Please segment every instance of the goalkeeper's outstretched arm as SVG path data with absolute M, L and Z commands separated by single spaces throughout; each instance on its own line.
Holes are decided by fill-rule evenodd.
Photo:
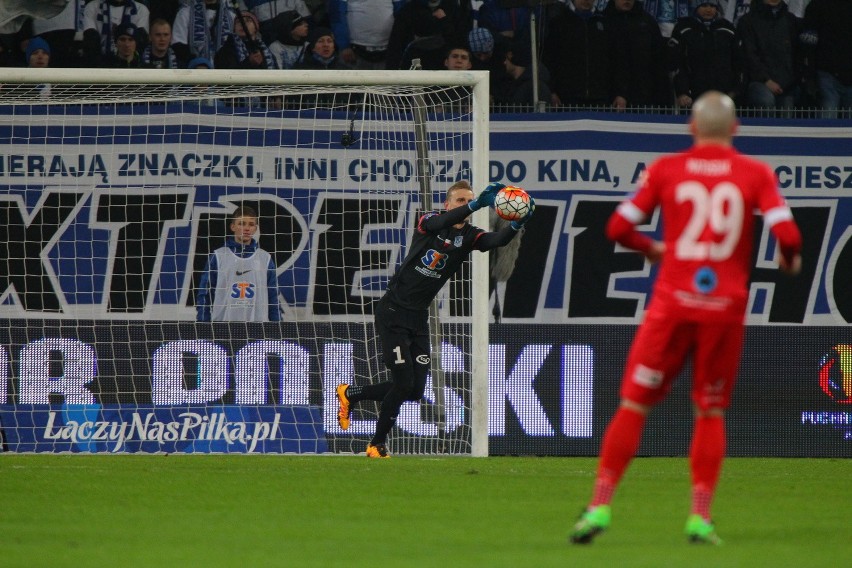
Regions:
M 466 205 L 453 209 L 441 214 L 428 214 L 422 218 L 418 230 L 422 233 L 436 233 L 462 222 L 472 213 Z M 519 231 L 510 225 L 508 225 L 499 231 L 482 233 L 476 240 L 475 249 L 485 251 L 504 246 L 510 242 Z
M 510 225 L 508 225 L 498 231 L 492 232 L 485 232 L 480 235 L 475 243 L 475 248 L 480 251 L 486 251 L 507 245 L 514 237 L 518 234 L 519 230 Z
M 491 183 L 475 198 L 468 181 L 461 181 L 454 184 L 448 189 L 445 204 L 446 212 L 442 214 L 428 214 L 421 218 L 418 229 L 421 233 L 440 231 L 452 226 L 460 226 L 471 213 L 483 207 L 493 207 L 496 195 L 505 185 L 498 182 Z
M 422 233 L 436 233 L 462 222 L 473 212 L 465 205 L 450 210 L 441 214 L 428 214 L 421 218 L 419 229 Z M 476 240 L 475 249 L 485 251 L 506 245 L 512 240 L 522 227 L 522 223 L 512 223 L 498 231 L 482 233 Z
M 468 216 L 473 213 L 466 204 L 449 210 L 443 213 L 433 213 L 424 215 L 421 219 L 418 229 L 423 233 L 429 232 L 435 233 L 465 221 Z

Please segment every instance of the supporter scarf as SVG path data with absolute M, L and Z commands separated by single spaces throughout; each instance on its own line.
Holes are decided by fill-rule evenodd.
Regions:
M 690 0 L 644 0 L 644 10 L 655 18 L 658 22 L 667 23 L 675 23 L 679 18 L 688 17 L 691 13 Z
M 100 0 L 98 11 L 96 19 L 99 25 L 100 31 L 101 53 L 105 54 L 116 53 L 115 44 L 113 38 L 113 28 L 110 15 L 111 11 L 111 6 L 108 0 Z M 125 0 L 123 6 L 123 11 L 119 26 L 132 23 L 132 19 L 138 12 L 136 3 L 132 0 Z
M 213 30 L 208 28 L 206 18 L 206 5 L 204 0 L 195 0 L 192 6 L 191 22 L 192 36 L 192 52 L 194 57 L 204 57 L 212 60 L 218 50 L 231 32 L 233 23 L 228 7 L 221 1 L 218 6 L 217 18 Z
M 337 56 L 337 54 L 332 55 L 331 57 L 327 58 L 321 56 L 316 53 L 312 53 L 313 59 L 319 62 L 324 66 L 327 67 L 334 61 Z
M 255 46 L 262 52 L 266 70 L 267 69 L 276 69 L 277 66 L 273 57 L 267 46 L 260 37 L 259 37 L 254 40 Z M 250 54 L 245 42 L 241 37 L 236 34 L 233 34 L 234 43 L 237 54 L 238 61 L 242 62 L 248 58 Z
M 741 17 L 749 11 L 751 0 L 728 0 L 724 10 L 724 17 L 736 25 Z
M 75 13 L 75 32 L 83 32 L 84 30 L 85 14 L 84 9 L 86 4 L 85 0 L 76 0 Z
M 166 55 L 167 64 L 166 68 L 171 69 L 177 69 L 178 67 L 176 54 L 174 52 L 172 48 L 168 48 Z M 151 47 L 149 44 L 143 51 L 141 55 L 141 60 L 144 65 L 150 65 L 153 56 Z

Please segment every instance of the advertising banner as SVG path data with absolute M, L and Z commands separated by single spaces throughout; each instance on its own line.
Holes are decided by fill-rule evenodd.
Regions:
M 323 153 L 298 148 L 309 133 L 298 130 L 286 117 L 240 118 L 239 125 L 215 124 L 211 115 L 175 115 L 153 107 L 144 117 L 145 129 L 133 128 L 143 118 L 127 114 L 94 118 L 82 112 L 48 122 L 39 116 L 0 117 L 0 238 L 19 245 L 16 263 L 0 263 L 0 316 L 33 317 L 193 320 L 195 315 L 193 293 L 209 253 L 222 244 L 227 215 L 235 203 L 250 203 L 261 210 L 259 245 L 274 254 L 286 319 L 312 315 L 340 317 L 370 309 L 405 250 L 419 203 L 392 188 L 412 183 L 418 168 L 412 159 L 395 152 L 393 139 L 355 153 L 322 135 Z M 618 249 L 604 238 L 603 225 L 617 203 L 630 193 L 647 164 L 660 154 L 685 148 L 689 143 L 684 117 L 629 117 L 602 113 L 593 115 L 573 114 L 495 115 L 492 126 L 489 178 L 523 186 L 536 197 L 538 210 L 523 239 L 519 261 L 505 293 L 502 319 L 513 323 L 637 323 L 641 318 L 654 274 L 639 256 Z M 852 296 L 846 292 L 852 273 L 852 164 L 852 126 L 841 121 L 746 121 L 736 142 L 739 149 L 770 162 L 804 235 L 803 276 L 794 280 L 781 277 L 774 260 L 774 243 L 766 230 L 757 235 L 748 324 L 846 325 L 852 321 Z M 445 153 L 430 160 L 431 184 L 438 204 L 450 183 L 469 176 L 469 162 Z M 341 269 L 341 250 L 358 249 L 366 242 L 386 266 L 357 274 Z M 342 290 L 342 302 L 323 302 L 331 288 Z M 352 204 L 367 199 L 371 215 L 359 215 Z M 657 233 L 660 219 L 652 218 L 644 229 Z
M 70 108 L 53 117 L 28 106 L 0 116 L 0 237 L 7 251 L 0 270 L 0 423 L 7 452 L 348 452 L 353 440 L 366 440 L 375 423 L 360 415 L 346 434 L 337 427 L 334 386 L 377 374 L 371 309 L 405 251 L 421 205 L 413 193 L 396 192 L 395 187 L 416 185 L 417 164 L 365 117 L 358 138 L 383 141 L 355 153 L 328 134 L 349 128 L 348 116 L 328 116 L 330 128 L 309 132 L 282 113 L 225 120 L 205 111 L 176 113 L 152 104 L 139 116 L 121 109 Z M 553 114 L 492 116 L 488 178 L 523 186 L 536 197 L 537 211 L 522 237 L 516 268 L 507 281 L 495 284 L 489 355 L 489 437 L 491 454 L 595 455 L 605 424 L 617 405 L 620 374 L 630 342 L 648 301 L 655 272 L 641 257 L 606 240 L 603 227 L 616 205 L 632 191 L 643 169 L 658 156 L 690 145 L 684 116 Z M 852 293 L 852 122 L 750 120 L 743 123 L 736 147 L 771 164 L 804 236 L 803 274 L 791 280 L 777 270 L 774 241 L 763 228 L 756 234 L 742 371 L 728 419 L 731 455 L 849 457 L 852 446 Z M 229 212 L 240 202 L 261 210 L 259 243 L 276 261 L 283 322 L 263 324 L 195 323 L 194 293 L 210 252 L 221 245 Z M 443 421 L 433 421 L 432 382 L 421 403 L 406 403 L 397 425 L 399 432 L 414 438 L 469 437 L 469 361 L 466 356 L 441 362 L 450 379 L 442 393 Z M 685 379 L 651 418 L 640 452 L 646 455 L 685 455 L 692 421 Z M 435 152 L 428 167 L 436 204 L 453 181 L 471 177 L 468 158 Z M 455 327 L 448 337 L 464 337 L 467 322 L 444 319 Z M 641 229 L 658 235 L 661 221 L 655 216 Z M 469 353 L 465 346 L 447 344 L 447 353 Z
M 322 328 L 316 340 L 272 341 L 260 338 L 276 330 L 283 338 L 297 334 L 290 324 L 262 324 L 247 333 L 245 324 L 218 324 L 198 337 L 191 326 L 162 322 L 127 324 L 128 335 L 117 334 L 110 322 L 88 323 L 76 328 L 31 320 L 11 337 L 3 332 L 0 353 L 8 373 L 0 383 L 10 389 L 0 393 L 0 417 L 7 452 L 131 452 L 308 453 L 351 450 L 354 441 L 360 452 L 375 427 L 375 419 L 356 415 L 349 433 L 338 429 L 334 386 L 367 373 L 361 346 L 334 339 Z M 502 324 L 491 326 L 489 354 L 489 450 L 492 455 L 596 455 L 605 425 L 616 409 L 621 373 L 635 325 L 536 325 Z M 848 457 L 852 443 L 852 350 L 847 329 L 838 327 L 749 326 L 743 362 L 728 417 L 729 455 L 774 456 Z M 447 380 L 445 433 L 430 419 L 435 401 L 431 388 L 420 403 L 406 403 L 397 424 L 400 435 L 428 438 L 466 436 L 465 408 L 469 408 L 469 385 L 453 381 L 469 371 L 470 360 L 443 360 Z M 686 455 L 692 428 L 687 367 L 667 400 L 651 414 L 640 451 L 642 455 Z
M 501 325 L 492 327 L 491 341 L 506 345 L 506 360 L 510 363 L 505 386 L 490 380 L 490 453 L 498 455 L 596 455 L 607 423 L 616 410 L 622 371 L 635 326 L 554 325 L 550 326 Z M 771 456 L 848 457 L 852 451 L 852 348 L 848 329 L 793 326 L 750 326 L 746 333 L 743 359 L 730 408 L 726 414 L 729 456 Z M 669 397 L 650 414 L 638 454 L 649 456 L 687 455 L 693 423 L 689 376 L 691 369 L 687 366 L 678 378 Z M 587 345 L 593 355 L 593 390 L 580 394 L 589 396 L 587 406 L 578 405 L 573 398 L 578 395 L 577 381 L 587 370 L 573 357 L 565 357 L 565 346 Z M 539 353 L 532 371 L 522 363 L 533 353 Z M 589 436 L 580 435 L 576 424 L 589 424 Z

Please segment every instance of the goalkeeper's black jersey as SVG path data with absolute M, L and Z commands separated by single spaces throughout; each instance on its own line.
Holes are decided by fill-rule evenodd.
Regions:
M 421 217 L 411 243 L 409 252 L 388 285 L 386 295 L 393 304 L 407 309 L 418 310 L 427 309 L 446 281 L 456 273 L 473 250 L 478 248 L 478 241 L 485 231 L 466 222 L 461 229 L 450 226 L 442 228 L 436 232 L 429 232 L 425 226 L 428 219 L 440 214 L 432 212 Z

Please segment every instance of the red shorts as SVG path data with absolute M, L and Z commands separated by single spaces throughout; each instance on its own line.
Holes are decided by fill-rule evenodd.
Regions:
M 621 392 L 622 398 L 647 406 L 653 406 L 663 400 L 669 392 L 687 357 L 692 354 L 693 370 L 691 397 L 695 404 L 703 410 L 714 408 L 727 408 L 736 379 L 741 355 L 744 332 L 744 325 L 740 322 L 711 322 L 685 321 L 649 311 L 638 330 L 631 347 L 622 381 Z

